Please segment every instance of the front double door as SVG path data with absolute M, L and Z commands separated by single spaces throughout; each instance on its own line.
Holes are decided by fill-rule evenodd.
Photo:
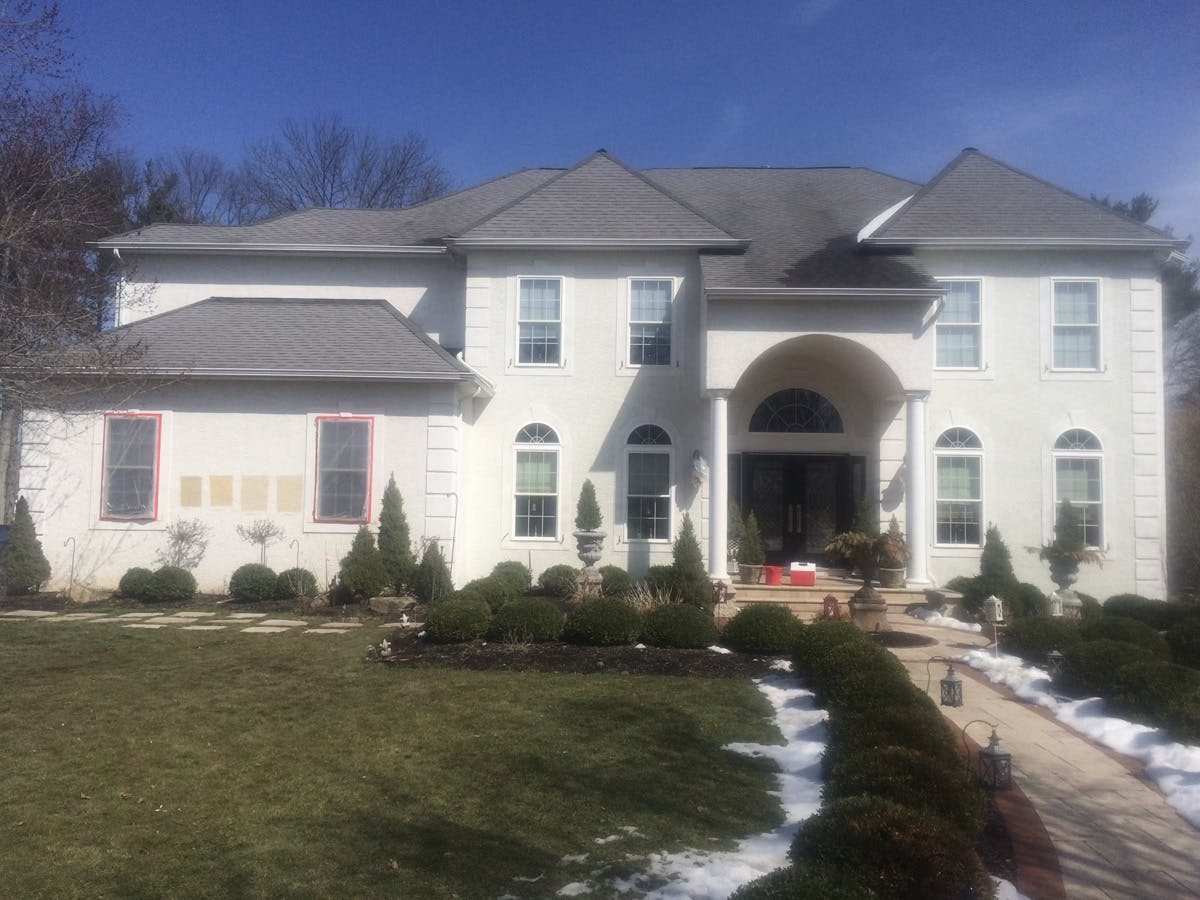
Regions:
M 753 509 L 759 526 L 768 565 L 784 565 L 792 561 L 823 561 L 825 547 L 833 535 L 850 527 L 853 518 L 856 495 L 861 496 L 861 488 L 856 489 L 856 476 L 861 479 L 861 460 L 847 455 L 788 455 L 744 454 L 742 461 L 742 504 L 744 514 Z

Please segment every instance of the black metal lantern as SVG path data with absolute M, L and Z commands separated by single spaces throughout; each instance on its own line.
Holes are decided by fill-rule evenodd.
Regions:
M 1063 672 L 1065 657 L 1059 650 L 1053 649 L 1047 655 L 1047 670 L 1052 680 L 1056 678 Z
M 963 703 L 963 683 L 961 678 L 955 671 L 952 665 L 948 665 L 948 670 L 946 676 L 940 680 L 941 692 L 941 705 L 952 707 L 961 707 Z
M 989 790 L 1002 790 L 1011 787 L 1012 781 L 1011 754 L 1002 748 L 994 727 L 987 747 L 979 752 L 979 776 L 983 786 Z

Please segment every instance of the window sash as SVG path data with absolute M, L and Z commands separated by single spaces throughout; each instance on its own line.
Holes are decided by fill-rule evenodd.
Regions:
M 316 520 L 359 522 L 368 518 L 371 459 L 371 435 L 372 423 L 368 420 L 320 419 L 318 423 L 317 448 L 317 498 L 315 516 Z
M 559 279 L 543 279 L 521 278 L 519 288 L 518 315 L 518 363 L 525 365 L 559 365 L 561 360 L 562 308 L 562 285 Z
M 1098 370 L 1100 366 L 1100 319 L 1098 285 L 1092 281 L 1056 281 L 1054 285 L 1052 319 L 1053 341 L 1052 354 L 1054 369 Z
M 941 545 L 980 546 L 982 539 L 982 455 L 936 455 L 935 520 L 936 543 Z
M 946 303 L 938 318 L 936 326 L 936 364 L 937 368 L 980 369 L 982 361 L 981 282 L 972 280 L 947 282 Z
M 159 419 L 155 416 L 110 416 L 105 419 L 103 517 L 115 519 L 151 519 L 155 517 L 159 434 Z
M 1096 548 L 1103 547 L 1103 467 L 1101 457 L 1055 456 L 1055 522 L 1063 500 L 1068 500 L 1079 513 L 1086 546 Z
M 631 366 L 667 366 L 671 364 L 673 281 L 669 279 L 631 279 L 630 284 L 628 361 Z
M 665 452 L 638 451 L 626 453 L 627 488 L 626 505 L 626 528 L 628 540 L 670 540 L 670 454 Z
M 514 535 L 519 538 L 557 538 L 558 468 L 558 452 L 554 450 L 518 450 L 516 453 Z

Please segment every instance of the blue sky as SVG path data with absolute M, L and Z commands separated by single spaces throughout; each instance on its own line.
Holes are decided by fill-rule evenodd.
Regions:
M 460 187 L 525 166 L 567 166 L 602 146 L 635 167 L 711 165 L 861 165 L 924 182 L 967 145 L 1078 192 L 1128 197 L 1144 189 L 1162 199 L 1157 222 L 1200 237 L 1200 4 L 1194 1 L 902 2 L 895 0 L 556 2 L 333 2 L 254 0 L 200 2 L 61 0 L 85 82 L 118 98 L 126 115 L 120 140 L 141 157 L 191 145 L 236 160 L 244 143 L 270 135 L 282 119 L 333 111 L 385 134 L 424 132 Z

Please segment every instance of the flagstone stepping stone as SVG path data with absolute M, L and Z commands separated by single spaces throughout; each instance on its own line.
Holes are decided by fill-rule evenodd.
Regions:
M 356 623 L 346 622 L 344 623 L 321 623 L 319 628 L 326 629 L 338 629 L 357 628 L 362 627 L 362 623 Z
M 57 616 L 57 612 L 36 610 L 14 610 L 3 614 L 5 618 L 29 618 L 31 619 Z
M 128 619 L 145 619 L 154 618 L 160 614 L 149 612 L 135 612 L 133 613 L 128 613 L 117 616 L 117 619 L 125 620 Z
M 164 615 L 145 620 L 150 623 L 161 624 L 193 624 L 194 620 L 189 617 L 182 617 L 174 615 Z
M 51 621 L 58 622 L 85 621 L 104 618 L 105 614 L 95 613 L 73 613 L 60 616 Z
M 132 623 L 127 623 L 122 626 L 128 628 L 149 629 L 159 629 L 167 626 L 160 624 L 154 624 L 142 622 L 136 622 Z
M 307 626 L 309 623 L 303 620 L 271 619 L 267 619 L 257 623 L 261 626 L 282 627 Z
M 210 611 L 183 611 L 174 613 L 173 615 L 183 618 L 196 618 L 216 616 L 217 613 Z
M 301 633 L 310 634 L 335 634 L 344 633 L 337 629 L 323 628 L 310 628 L 302 631 Z
M 226 618 L 235 619 L 257 619 L 262 618 L 267 614 L 259 613 L 253 613 L 239 612 L 237 613 L 228 613 Z
M 410 628 L 421 627 L 421 623 L 411 621 L 407 622 L 394 622 L 384 623 L 378 626 L 381 628 Z
M 216 624 L 194 624 L 183 626 L 180 630 L 212 631 L 219 630 L 224 630 L 227 626 Z
M 289 632 L 292 628 L 288 627 L 276 627 L 260 625 L 256 625 L 242 629 L 242 633 L 250 633 L 263 634 Z

